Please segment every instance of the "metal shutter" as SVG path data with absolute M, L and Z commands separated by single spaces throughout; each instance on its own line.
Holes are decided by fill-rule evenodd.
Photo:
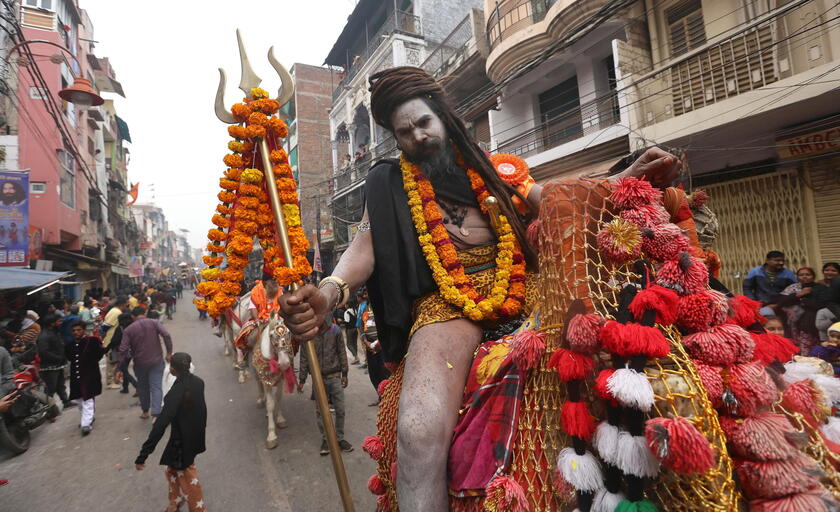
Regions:
M 821 267 L 823 263 L 830 261 L 840 261 L 840 158 L 834 157 L 817 160 L 809 163 L 809 182 L 813 190 L 815 219 L 816 217 L 818 243 L 820 260 L 812 262 L 812 266 Z

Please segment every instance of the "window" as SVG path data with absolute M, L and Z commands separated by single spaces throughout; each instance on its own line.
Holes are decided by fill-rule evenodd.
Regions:
M 47 10 L 53 10 L 53 0 L 25 0 L 25 5 L 27 6 L 39 8 Z
M 42 194 L 46 192 L 46 182 L 30 182 L 30 194 Z
M 668 27 L 671 56 L 677 56 L 702 45 L 706 42 L 706 36 L 700 0 L 683 0 L 665 11 L 665 16 Z
M 40 87 L 32 86 L 29 89 L 30 98 L 43 100 L 47 98 L 48 92 L 44 89 Z
M 582 133 L 582 127 L 580 109 L 580 100 L 578 88 L 577 77 L 573 77 L 538 95 L 540 115 L 543 124 L 544 148 L 553 147 L 563 142 L 579 137 Z
M 71 154 L 68 151 L 58 150 L 58 157 L 61 169 L 60 174 L 60 201 L 71 208 L 75 208 L 75 163 Z

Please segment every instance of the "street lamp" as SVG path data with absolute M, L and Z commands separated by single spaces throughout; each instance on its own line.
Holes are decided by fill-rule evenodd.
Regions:
M 97 106 L 104 104 L 104 99 L 97 94 L 93 89 L 89 80 L 82 77 L 74 77 L 74 83 L 69 87 L 61 90 L 58 94 L 62 99 L 76 105 L 84 107 Z M 70 50 L 63 46 L 54 42 L 46 40 L 26 40 L 18 43 L 11 47 L 7 53 L 6 58 L 7 62 L 13 52 L 23 45 L 27 45 L 33 43 L 38 43 L 47 44 L 59 48 L 68 54 L 81 68 L 81 64 L 76 57 Z

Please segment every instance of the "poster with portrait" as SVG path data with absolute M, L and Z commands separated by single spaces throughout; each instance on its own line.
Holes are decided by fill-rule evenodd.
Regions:
M 29 254 L 29 177 L 28 173 L 5 171 L 0 171 L 0 266 L 28 266 Z
M 142 260 L 142 256 L 131 256 L 129 260 L 129 273 L 130 277 L 135 278 L 142 278 L 144 275 L 144 269 Z

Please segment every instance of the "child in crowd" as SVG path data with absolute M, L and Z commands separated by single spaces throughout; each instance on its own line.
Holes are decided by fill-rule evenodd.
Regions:
M 840 376 L 840 321 L 830 326 L 827 331 L 828 339 L 813 348 L 811 352 L 811 357 L 818 357 L 830 363 L 834 369 L 835 376 Z
M 767 320 L 764 326 L 765 330 L 770 333 L 775 334 L 779 336 L 785 337 L 784 327 L 781 320 L 776 317 L 772 317 Z

